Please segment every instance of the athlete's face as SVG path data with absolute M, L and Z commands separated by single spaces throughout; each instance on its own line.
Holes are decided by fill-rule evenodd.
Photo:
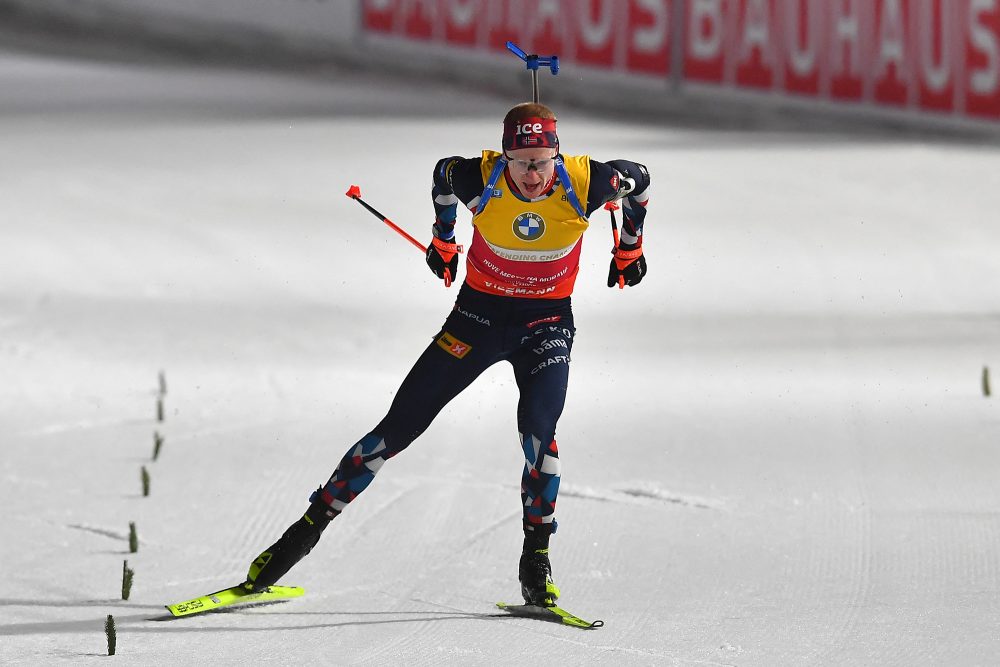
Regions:
M 556 149 L 540 147 L 538 148 L 524 148 L 507 151 L 508 166 L 513 180 L 523 195 L 529 199 L 538 197 L 543 194 L 543 189 L 553 177 L 555 166 Z

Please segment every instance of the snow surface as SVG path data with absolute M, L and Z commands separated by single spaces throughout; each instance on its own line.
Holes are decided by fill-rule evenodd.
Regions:
M 342 193 L 356 182 L 370 202 L 421 239 L 430 235 L 429 169 L 441 155 L 475 153 L 496 143 L 508 100 L 358 73 L 317 77 L 60 60 L 7 52 L 0 57 L 0 482 L 0 664 L 92 663 L 105 660 L 105 615 L 118 619 L 118 662 L 133 664 L 322 664 L 989 665 L 997 662 L 1000 609 L 1000 408 L 980 390 L 983 365 L 1000 368 L 1000 162 L 996 148 L 901 137 L 802 132 L 685 130 L 560 111 L 564 150 L 643 161 L 655 177 L 645 244 L 651 272 L 640 287 L 622 292 L 604 287 L 611 235 L 603 215 L 594 218 L 574 299 L 578 330 L 568 402 L 559 430 L 564 482 L 552 559 L 567 609 L 607 624 L 592 632 L 500 616 L 492 604 L 518 599 L 520 453 L 514 421 L 515 390 L 508 367 L 496 366 L 451 404 L 420 440 L 392 462 L 285 581 L 308 589 L 304 599 L 169 622 L 161 606 L 239 582 L 254 556 L 294 520 L 349 446 L 381 417 L 402 377 L 448 313 L 456 292 L 438 284 L 415 251 Z M 119 600 L 123 559 L 137 572 L 130 601 Z M 165 423 L 154 420 L 159 371 L 167 378 Z M 140 551 L 127 553 L 128 522 L 138 526 Z M 140 496 L 140 467 L 151 471 L 151 496 Z M 155 431 L 166 438 L 159 461 L 150 461 Z

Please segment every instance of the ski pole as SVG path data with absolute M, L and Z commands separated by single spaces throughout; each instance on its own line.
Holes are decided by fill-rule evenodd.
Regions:
M 615 202 L 609 201 L 603 207 L 610 212 L 614 244 L 613 253 L 617 251 L 620 244 L 620 240 L 615 212 L 619 207 Z M 624 277 L 619 274 L 618 281 L 619 289 L 624 289 Z
M 412 244 L 419 249 L 426 255 L 428 248 L 419 242 L 404 230 L 398 226 L 362 199 L 360 189 L 358 185 L 352 185 L 345 194 L 350 198 L 354 199 L 370 212 Z M 452 277 L 448 268 L 444 268 L 444 282 L 446 287 L 450 287 L 452 283 Z M 458 246 L 457 252 L 462 253 L 462 246 Z

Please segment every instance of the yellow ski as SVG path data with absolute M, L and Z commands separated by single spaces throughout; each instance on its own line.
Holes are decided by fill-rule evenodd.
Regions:
M 240 603 L 256 603 L 283 600 L 298 597 L 304 595 L 304 589 L 299 587 L 271 586 L 261 591 L 255 592 L 248 592 L 241 585 L 225 589 L 189 600 L 165 606 L 174 617 L 181 617 L 205 612 Z
M 601 619 L 591 622 L 580 618 L 557 606 L 544 607 L 535 605 L 519 604 L 510 604 L 498 602 L 497 607 L 515 616 L 530 618 L 563 624 L 586 629 L 592 629 L 601 627 L 605 624 Z

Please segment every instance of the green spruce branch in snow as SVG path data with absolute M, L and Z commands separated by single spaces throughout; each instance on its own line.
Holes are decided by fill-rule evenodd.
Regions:
M 115 655 L 116 649 L 116 632 L 114 619 L 112 615 L 107 615 L 105 626 L 105 631 L 107 639 L 108 651 L 108 656 Z
M 163 436 L 157 431 L 154 434 L 154 445 L 152 458 L 153 462 L 157 460 L 161 450 L 164 440 Z
M 122 600 L 128 600 L 130 595 L 132 585 L 134 576 L 134 570 L 128 567 L 128 563 L 126 559 L 123 563 L 122 596 Z

